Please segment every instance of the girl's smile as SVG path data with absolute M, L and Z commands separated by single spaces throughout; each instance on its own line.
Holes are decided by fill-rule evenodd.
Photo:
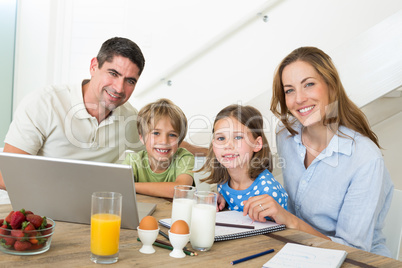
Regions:
M 217 121 L 215 124 L 214 129 L 213 150 L 216 157 L 219 162 L 228 169 L 239 168 L 244 169 L 242 168 L 248 169 L 248 164 L 254 153 L 257 143 L 261 142 L 258 138 L 255 139 L 249 129 L 238 121 L 237 119 L 231 117 L 227 117 Z

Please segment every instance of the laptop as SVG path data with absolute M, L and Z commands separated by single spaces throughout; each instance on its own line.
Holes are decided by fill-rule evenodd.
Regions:
M 48 217 L 54 220 L 78 223 L 90 224 L 91 204 L 91 196 L 93 192 L 108 191 L 122 193 L 122 214 L 121 227 L 127 229 L 136 229 L 142 218 L 153 213 L 157 204 L 137 202 L 132 167 L 127 165 L 112 164 L 88 161 L 74 160 L 8 153 L 0 153 L 0 168 L 7 190 L 13 210 L 27 209 L 39 215 Z

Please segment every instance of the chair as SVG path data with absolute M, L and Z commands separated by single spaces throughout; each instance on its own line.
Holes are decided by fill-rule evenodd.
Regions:
M 400 251 L 400 244 L 402 236 L 402 190 L 394 189 L 393 197 L 389 211 L 387 216 L 385 220 L 385 225 L 383 229 L 383 232 L 386 238 L 386 246 L 390 249 L 392 258 L 398 260 Z

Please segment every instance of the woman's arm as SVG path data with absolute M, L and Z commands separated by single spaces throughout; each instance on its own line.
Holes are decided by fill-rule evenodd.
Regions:
M 273 219 L 276 223 L 281 224 L 285 224 L 287 228 L 295 229 L 309 233 L 314 235 L 320 237 L 330 240 L 330 238 L 316 230 L 310 225 L 305 222 L 286 210 L 275 201 L 271 196 L 265 194 L 263 195 L 255 196 L 248 199 L 245 203 L 243 215 L 248 215 L 252 220 L 257 221 L 263 222 L 268 221 L 264 218 L 267 216 Z

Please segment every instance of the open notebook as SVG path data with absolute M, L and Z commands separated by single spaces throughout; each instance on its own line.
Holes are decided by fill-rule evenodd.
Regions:
M 347 252 L 343 250 L 328 249 L 302 245 L 291 243 L 287 243 L 280 251 L 267 262 L 263 266 L 263 268 L 279 268 L 286 267 L 309 268 L 337 268 L 341 267 L 347 255 Z
M 221 241 L 241 238 L 283 230 L 285 229 L 285 225 L 278 224 L 270 221 L 266 222 L 254 222 L 247 216 L 243 216 L 242 212 L 234 211 L 224 211 L 216 213 L 216 222 L 219 223 L 237 224 L 239 225 L 254 226 L 254 229 L 229 227 L 221 226 L 215 226 L 215 241 Z M 159 220 L 160 224 L 170 229 L 171 223 L 171 218 L 167 219 L 163 219 Z

